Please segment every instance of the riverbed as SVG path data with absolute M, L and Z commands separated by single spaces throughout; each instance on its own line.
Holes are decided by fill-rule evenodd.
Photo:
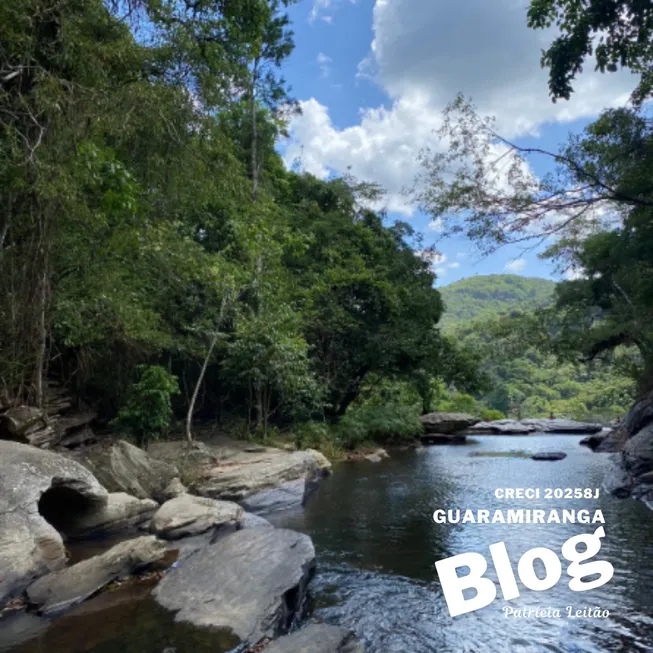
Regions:
M 306 532 L 314 539 L 319 569 L 312 586 L 315 618 L 353 629 L 366 644 L 368 653 L 603 652 L 653 651 L 653 512 L 634 500 L 618 500 L 602 492 L 597 499 L 544 499 L 545 488 L 600 488 L 611 458 L 579 446 L 580 436 L 476 436 L 463 445 L 430 447 L 416 451 L 392 452 L 392 458 L 377 464 L 366 461 L 341 463 L 303 511 L 275 515 L 274 524 Z M 564 563 L 562 581 L 546 592 L 533 592 L 520 586 L 521 596 L 508 604 L 500 596 L 486 609 L 450 618 L 433 564 L 439 559 L 472 551 L 487 555 L 490 543 L 505 542 L 514 565 L 523 552 L 538 545 L 559 552 L 563 542 L 573 535 L 595 531 L 597 524 L 434 524 L 431 513 L 438 508 L 485 509 L 601 509 L 605 518 L 605 536 L 599 557 L 611 561 L 616 571 L 609 584 L 585 593 L 571 592 Z M 220 653 L 234 647 L 227 635 L 177 624 L 147 596 L 148 588 L 139 586 L 96 597 L 50 625 L 33 617 L 21 617 L 10 630 L 0 628 L 0 650 L 15 653 Z M 562 610 L 562 617 L 529 618 L 505 617 L 502 607 L 549 607 Z M 495 488 L 541 488 L 540 500 L 495 499 Z M 599 607 L 610 612 L 608 619 L 565 619 L 566 606 L 578 609 Z M 529 454 L 543 451 L 564 451 L 568 457 L 558 462 L 531 461 Z M 15 645 L 9 645 L 8 634 L 13 633 Z

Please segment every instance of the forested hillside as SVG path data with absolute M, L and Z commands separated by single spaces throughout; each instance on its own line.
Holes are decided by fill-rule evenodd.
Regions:
M 514 313 L 527 311 L 549 305 L 553 302 L 555 283 L 546 279 L 507 274 L 494 274 L 469 277 L 440 288 L 445 307 L 445 313 L 441 322 L 445 329 L 449 329 L 478 320 L 509 316 Z
M 461 345 L 476 353 L 486 380 L 485 390 L 476 395 L 476 402 L 457 395 L 450 399 L 456 407 L 478 412 L 483 406 L 511 417 L 547 417 L 551 415 L 588 420 L 609 420 L 624 414 L 632 401 L 635 390 L 635 383 L 624 367 L 614 366 L 614 360 L 584 363 L 578 355 L 575 361 L 562 360 L 544 348 L 535 346 L 536 339 L 530 324 L 537 320 L 530 317 L 539 309 L 547 307 L 554 312 L 556 283 L 543 279 L 522 277 L 515 275 L 488 275 L 466 278 L 440 289 L 446 311 L 442 321 L 445 330 Z

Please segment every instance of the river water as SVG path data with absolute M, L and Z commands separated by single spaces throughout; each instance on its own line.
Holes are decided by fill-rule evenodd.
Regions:
M 578 444 L 579 436 L 480 436 L 461 446 L 440 446 L 394 454 L 382 463 L 342 463 L 303 511 L 275 515 L 274 524 L 308 533 L 314 540 L 318 558 L 318 573 L 312 585 L 316 618 L 353 629 L 367 645 L 367 653 L 539 653 L 653 652 L 653 513 L 638 501 L 616 499 L 601 492 L 599 499 L 563 500 L 499 500 L 494 497 L 495 488 L 599 488 L 611 464 L 607 454 L 595 454 Z M 537 545 L 559 552 L 563 542 L 573 535 L 594 532 L 598 524 L 434 524 L 431 513 L 437 509 L 600 509 L 604 513 L 606 534 L 598 558 L 608 559 L 616 570 L 611 582 L 595 590 L 579 593 L 570 591 L 564 561 L 561 581 L 549 591 L 534 592 L 521 587 L 521 597 L 506 604 L 499 593 L 494 603 L 478 611 L 450 618 L 435 569 L 435 561 L 460 553 L 479 552 L 489 557 L 488 545 L 505 541 L 515 569 L 520 555 Z M 4 629 L 0 628 L 0 651 L 19 653 L 215 653 L 233 648 L 225 634 L 178 624 L 148 596 L 148 588 L 139 587 L 124 598 L 110 593 L 98 596 L 49 626 L 29 615 L 22 615 Z M 503 606 L 516 608 L 549 607 L 562 610 L 561 618 L 521 618 L 504 616 Z M 609 619 L 564 618 L 569 604 L 574 610 L 597 606 L 610 612 Z M 564 451 L 568 457 L 558 462 L 534 462 L 527 455 L 540 451 Z
M 325 482 L 304 512 L 276 517 L 275 524 L 307 532 L 313 539 L 318 553 L 319 571 L 313 586 L 318 618 L 352 628 L 367 642 L 369 653 L 602 652 L 626 652 L 653 651 L 653 513 L 637 501 L 616 499 L 602 492 L 598 500 L 496 500 L 495 488 L 599 488 L 611 463 L 607 454 L 596 454 L 579 445 L 580 436 L 479 436 L 466 445 L 429 447 L 419 452 L 400 453 L 381 463 L 342 463 L 334 476 Z M 500 596 L 484 609 L 451 619 L 433 566 L 437 560 L 465 552 L 482 552 L 490 561 L 488 545 L 504 540 L 515 569 L 520 555 L 536 546 L 548 547 L 558 554 L 564 541 L 576 534 L 593 532 L 600 524 L 434 524 L 432 514 L 436 508 L 503 509 L 599 509 L 604 512 L 606 534 L 598 558 L 608 559 L 616 570 L 611 582 L 588 592 L 571 592 L 564 559 L 562 580 L 549 591 L 533 592 L 520 586 L 521 596 L 507 604 Z M 503 608 L 553 607 L 563 610 L 561 618 L 521 618 L 504 616 Z M 611 613 L 608 619 L 563 618 L 569 604 L 574 610 L 597 606 Z M 526 454 L 540 451 L 564 451 L 568 457 L 558 462 L 531 461 Z

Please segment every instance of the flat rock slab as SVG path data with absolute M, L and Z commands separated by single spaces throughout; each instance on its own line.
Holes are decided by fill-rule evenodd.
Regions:
M 421 416 L 420 419 L 426 433 L 449 434 L 460 432 L 465 430 L 479 422 L 479 418 L 463 413 L 451 413 L 436 412 Z
M 293 481 L 303 479 L 307 476 L 324 475 L 330 472 L 331 466 L 327 459 L 320 453 L 312 450 L 289 452 L 278 450 L 269 450 L 264 453 L 243 453 L 232 461 L 219 464 L 207 470 L 194 489 L 197 494 L 217 499 L 240 501 L 253 494 Z
M 532 460 L 541 461 L 557 461 L 562 460 L 567 457 L 567 454 L 562 452 L 541 452 L 532 455 L 531 458 Z
M 185 494 L 168 501 L 161 506 L 153 516 L 150 528 L 153 533 L 165 539 L 174 539 L 201 534 L 213 529 L 222 528 L 230 528 L 234 530 L 238 527 L 244 512 L 242 508 L 233 502 L 220 501 L 204 497 L 198 497 Z
M 535 433 L 588 434 L 600 433 L 603 428 L 600 424 L 576 422 L 571 420 L 561 419 L 530 419 L 518 420 L 505 419 L 489 422 L 480 422 L 469 428 L 469 434 L 496 434 L 517 435 Z
M 34 578 L 65 566 L 66 558 L 62 535 L 39 513 L 39 500 L 49 490 L 60 493 L 67 503 L 67 511 L 72 510 L 72 500 L 88 509 L 103 509 L 108 500 L 108 494 L 89 471 L 77 463 L 54 453 L 11 441 L 0 441 L 0 604 L 26 587 Z
M 27 595 L 30 603 L 39 606 L 42 613 L 47 614 L 63 610 L 76 603 L 83 601 L 115 579 L 134 573 L 162 559 L 167 550 L 166 544 L 153 536 L 144 536 L 120 543 L 103 554 L 83 561 L 69 567 L 42 577 L 27 588 Z
M 324 624 L 313 624 L 305 627 L 296 632 L 278 639 L 265 648 L 265 653 L 363 653 L 364 649 L 363 645 L 355 639 L 355 635 L 351 631 L 335 626 Z
M 308 536 L 285 529 L 253 528 L 238 531 L 197 552 L 169 572 L 155 589 L 153 595 L 162 606 L 176 613 L 175 620 L 189 622 L 195 625 L 229 629 L 244 642 L 252 646 L 265 637 L 274 638 L 288 631 L 296 615 L 302 610 L 307 586 L 315 570 L 315 551 L 311 540 Z

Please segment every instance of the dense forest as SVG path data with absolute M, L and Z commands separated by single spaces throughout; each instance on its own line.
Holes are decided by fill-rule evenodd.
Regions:
M 436 329 L 443 307 L 429 265 L 414 253 L 419 240 L 410 227 L 365 208 L 381 191 L 350 178 L 323 180 L 286 170 L 274 147 L 295 104 L 279 70 L 294 47 L 283 0 L 256 0 L 251 2 L 189 1 L 16 0 L 0 6 L 0 191 L 3 210 L 0 225 L 0 406 L 46 405 L 52 384 L 72 389 L 79 402 L 93 406 L 105 422 L 143 442 L 161 432 L 172 418 L 187 419 L 190 438 L 193 418 L 240 424 L 241 432 L 261 434 L 290 425 L 313 434 L 337 423 L 364 391 L 392 381 L 427 384 L 434 379 L 474 387 L 475 369 L 457 366 L 454 348 Z M 349 429 L 365 439 L 367 431 L 350 420 Z
M 551 69 L 551 96 L 566 98 L 598 31 L 615 28 L 597 50 L 600 68 L 608 74 L 619 60 L 641 76 L 631 106 L 607 111 L 555 153 L 528 150 L 505 141 L 463 96 L 447 110 L 441 135 L 450 145 L 444 153 L 422 152 L 423 171 L 413 200 L 451 233 L 462 234 L 489 252 L 507 243 L 539 238 L 549 245 L 545 255 L 579 274 L 556 287 L 554 303 L 546 307 L 547 283 L 529 286 L 505 276 L 496 282 L 511 288 L 490 314 L 472 281 L 446 298 L 452 316 L 440 331 L 443 303 L 428 262 L 416 253 L 424 246 L 411 227 L 370 209 L 383 190 L 346 176 L 324 180 L 287 170 L 274 147 L 297 108 L 280 69 L 294 46 L 286 10 L 293 0 L 14 0 L 0 5 L 0 406 L 46 406 L 51 387 L 66 387 L 114 428 L 144 442 L 164 431 L 172 417 L 185 421 L 189 439 L 194 418 L 236 424 L 244 435 L 292 428 L 298 445 L 335 436 L 343 444 L 407 436 L 419 430 L 418 412 L 469 406 L 478 411 L 567 414 L 577 416 L 612 415 L 625 408 L 632 394 L 631 377 L 648 389 L 653 371 L 653 272 L 650 237 L 652 127 L 646 112 L 653 53 L 637 45 L 650 40 L 651 19 L 627 23 L 638 33 L 621 32 L 621 14 L 579 12 L 570 0 L 532 2 L 528 20 L 535 30 L 559 21 L 561 34 L 542 59 Z M 556 171 L 538 181 L 527 166 L 530 156 L 548 156 Z M 478 317 L 486 334 L 453 333 L 456 319 Z M 496 150 L 510 172 L 505 179 L 494 174 Z M 512 295 L 533 312 L 512 315 Z

